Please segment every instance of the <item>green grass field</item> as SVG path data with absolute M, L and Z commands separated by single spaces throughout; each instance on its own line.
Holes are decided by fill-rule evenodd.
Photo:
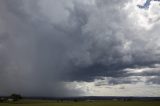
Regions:
M 56 101 L 36 100 L 24 100 L 22 101 L 17 102 L 5 103 L 0 103 L 0 106 L 160 106 L 160 101 L 149 101 L 151 102 L 147 101 L 149 102 L 145 101 L 131 101 L 127 102 L 119 101 L 97 101 L 89 102 L 85 101 L 79 102 L 68 102 L 70 101 L 61 102 L 57 103 Z

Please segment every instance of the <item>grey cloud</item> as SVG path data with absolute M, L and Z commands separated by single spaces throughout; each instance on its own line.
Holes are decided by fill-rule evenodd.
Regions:
M 160 76 L 152 76 L 154 77 L 150 78 L 146 81 L 148 85 L 149 84 L 158 84 L 159 86 L 160 82 Z
M 69 91 L 62 82 L 65 81 L 91 81 L 100 76 L 114 77 L 113 78 L 109 83 L 117 84 L 120 83 L 131 83 L 126 80 L 122 79 L 118 81 L 114 79 L 116 77 L 126 77 L 127 73 L 122 70 L 138 66 L 138 67 L 151 65 L 159 62 L 160 58 L 158 53 L 159 47 L 155 42 L 159 41 L 151 42 L 148 37 L 154 36 L 153 40 L 159 38 L 158 33 L 159 31 L 155 29 L 146 33 L 138 30 L 130 23 L 127 15 L 122 8 L 127 0 L 122 1 L 116 0 L 108 1 L 110 0 L 96 0 L 94 4 L 88 4 L 80 0 L 67 0 L 69 1 L 61 0 L 33 0 L 0 0 L 0 24 L 2 20 L 0 27 L 7 26 L 1 31 L 0 29 L 0 45 L 2 45 L 0 49 L 0 66 L 1 70 L 0 79 L 3 79 L 0 84 L 5 86 L 0 88 L 0 94 L 8 94 L 12 92 L 19 92 L 25 95 L 34 95 L 69 96 L 78 95 L 83 92 L 74 91 L 78 93 L 69 93 Z M 48 7 L 43 4 L 48 3 Z M 49 3 L 53 3 L 53 7 Z M 147 35 L 143 37 L 140 35 Z
M 141 77 L 133 76 L 135 77 L 131 76 L 133 77 L 115 77 L 117 78 L 111 77 L 106 77 L 102 79 L 99 79 L 99 81 L 95 82 L 95 86 L 112 86 L 122 84 L 135 84 L 139 82 L 143 82 Z
M 0 2 L 6 6 L 3 12 L 3 16 L 7 18 L 3 20 L 7 23 L 5 25 L 7 26 L 6 33 L 8 33 L 9 39 L 8 37 L 9 42 L 5 42 L 2 46 L 8 46 L 7 50 L 5 51 L 1 48 L 2 54 L 4 51 L 6 56 L 1 55 L 2 57 L 6 57 L 10 59 L 1 59 L 4 65 L 1 67 L 3 74 L 1 74 L 2 77 L 1 84 L 5 86 L 1 86 L 1 94 L 4 95 L 14 92 L 22 93 L 24 95 L 31 96 L 29 95 L 38 96 L 36 95 L 43 96 L 73 96 L 74 94 L 78 95 L 78 93 L 68 93 L 68 91 L 62 83 L 60 79 L 64 76 L 59 73 L 65 72 L 67 61 L 66 52 L 70 42 L 67 36 L 64 32 L 47 22 L 43 16 L 39 16 L 38 20 L 32 19 L 34 14 L 26 13 L 27 10 L 22 11 L 19 7 L 24 5 L 23 2 L 25 1 L 9 1 L 5 0 Z

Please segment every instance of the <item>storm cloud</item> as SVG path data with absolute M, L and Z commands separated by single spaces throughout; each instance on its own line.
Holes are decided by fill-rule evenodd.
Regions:
M 137 20 L 133 18 L 134 15 L 137 8 L 130 5 L 128 0 L 119 1 L 121 0 L 0 0 L 0 95 L 7 95 L 14 92 L 29 96 L 33 95 L 36 96 L 72 96 L 83 95 L 84 92 L 80 90 L 72 90 L 65 86 L 64 82 L 83 81 L 91 82 L 101 77 L 112 77 L 107 84 L 112 84 L 135 83 L 141 80 L 127 80 L 134 76 L 158 76 L 155 78 L 147 81 L 159 84 L 159 71 L 155 71 L 160 69 L 154 65 L 160 64 L 160 47 L 159 43 L 160 39 L 159 34 L 159 29 L 160 23 L 157 19 L 154 23 L 148 22 L 149 28 L 138 24 Z M 143 68 L 148 66 L 149 70 L 142 73 L 138 73 L 134 70 L 138 68 Z

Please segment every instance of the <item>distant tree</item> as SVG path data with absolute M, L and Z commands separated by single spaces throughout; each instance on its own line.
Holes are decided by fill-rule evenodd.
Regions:
M 20 94 L 11 94 L 10 97 L 12 99 L 15 101 L 17 101 L 23 98 L 22 97 Z
M 75 102 L 78 102 L 78 100 L 76 99 L 72 100 Z
M 4 98 L 0 98 L 0 102 L 4 102 Z
M 63 102 L 63 99 L 60 99 L 61 102 Z

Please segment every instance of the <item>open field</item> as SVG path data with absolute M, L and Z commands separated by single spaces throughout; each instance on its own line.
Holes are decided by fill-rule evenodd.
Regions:
M 67 101 L 61 102 L 52 101 L 42 100 L 23 100 L 23 101 L 8 103 L 0 103 L 0 106 L 160 106 L 160 101 L 147 101 L 149 102 L 145 101 L 126 101 L 128 102 L 120 101 L 94 101 L 90 102 L 86 101 L 76 102 Z

